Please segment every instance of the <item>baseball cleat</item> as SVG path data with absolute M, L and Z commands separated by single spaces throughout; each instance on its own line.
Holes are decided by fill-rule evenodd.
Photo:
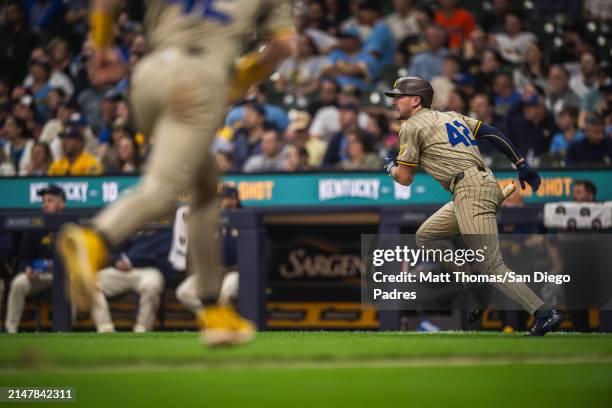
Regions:
M 65 270 L 67 274 L 67 294 L 75 308 L 80 311 L 87 311 L 91 310 L 93 299 L 97 291 L 96 273 L 105 266 L 109 256 L 105 243 L 98 233 L 91 229 L 73 224 L 69 224 L 62 228 L 58 237 L 58 248 L 63 261 Z
M 542 336 L 549 332 L 558 330 L 558 329 L 563 321 L 562 315 L 558 313 L 555 309 L 548 310 L 539 310 L 534 313 L 535 320 L 533 324 L 528 333 L 528 336 Z
M 230 306 L 216 304 L 206 307 L 200 311 L 198 317 L 198 323 L 202 331 L 202 340 L 206 345 L 211 347 L 237 345 L 246 343 L 250 341 L 254 338 L 256 329 L 253 323 L 243 318 Z

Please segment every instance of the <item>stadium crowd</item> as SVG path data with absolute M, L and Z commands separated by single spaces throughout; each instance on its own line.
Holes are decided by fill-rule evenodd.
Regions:
M 229 108 L 224 124 L 211 146 L 221 172 L 300 172 L 312 170 L 379 170 L 386 152 L 397 147 L 399 126 L 383 91 L 390 89 L 397 76 L 416 75 L 431 81 L 435 90 L 434 109 L 459 111 L 493 125 L 507 134 L 534 167 L 611 167 L 612 155 L 612 91 L 610 37 L 612 25 L 612 2 L 592 0 L 489 1 L 425 0 L 368 1 L 364 0 L 305 0 L 296 2 L 294 16 L 298 33 L 296 54 L 281 65 L 271 79 L 250 89 L 244 101 Z M 91 48 L 88 38 L 88 0 L 0 0 L 0 176 L 53 176 L 139 173 L 153 142 L 132 127 L 127 96 L 129 74 L 148 50 L 143 28 L 144 1 L 125 1 L 116 29 L 116 51 L 126 63 L 126 77 L 117 84 L 103 85 L 87 72 Z M 495 167 L 511 165 L 485 143 L 479 146 L 488 163 Z

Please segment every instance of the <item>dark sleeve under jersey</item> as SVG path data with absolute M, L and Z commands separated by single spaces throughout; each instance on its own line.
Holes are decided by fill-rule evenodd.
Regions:
M 481 123 L 474 135 L 477 140 L 488 140 L 510 160 L 516 165 L 522 158 L 518 150 L 510 140 L 498 129 L 485 123 Z

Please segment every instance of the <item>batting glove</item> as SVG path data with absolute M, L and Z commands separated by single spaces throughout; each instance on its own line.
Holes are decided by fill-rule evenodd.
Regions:
M 522 189 L 525 189 L 525 182 L 531 186 L 534 192 L 537 191 L 541 183 L 541 178 L 537 172 L 525 161 L 524 161 L 517 165 L 519 176 L 519 180 Z
M 385 169 L 389 176 L 392 176 L 392 168 L 397 166 L 397 162 L 396 162 L 395 158 L 387 157 L 383 160 L 384 165 L 384 169 Z

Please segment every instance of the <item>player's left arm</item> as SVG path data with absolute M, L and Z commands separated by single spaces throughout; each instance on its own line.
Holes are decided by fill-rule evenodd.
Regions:
M 473 132 L 476 140 L 487 140 L 494 144 L 496 148 L 502 152 L 517 167 L 519 174 L 519 180 L 522 188 L 525 189 L 525 182 L 527 182 L 535 192 L 540 187 L 541 179 L 537 172 L 532 168 L 520 154 L 518 150 L 510 140 L 499 129 L 481 122 L 479 122 Z
M 402 185 L 407 186 L 411 184 L 414 180 L 414 176 L 416 172 L 416 166 L 409 165 L 398 163 L 398 165 L 394 167 L 390 174 L 391 177 L 398 183 Z
M 416 169 L 420 160 L 420 145 L 419 147 L 420 134 L 418 129 L 412 126 L 406 126 L 405 124 L 401 126 L 399 134 L 399 153 L 390 152 L 388 157 L 384 161 L 384 167 L 388 174 L 398 183 L 407 186 L 413 182 Z
M 274 72 L 283 61 L 293 54 L 296 47 L 296 40 L 295 31 L 291 17 L 291 2 L 284 0 L 270 0 L 267 14 L 262 26 L 266 38 L 258 49 L 239 58 L 234 67 L 234 75 L 229 94 L 229 102 L 236 102 L 243 98 L 250 86 L 266 79 Z
M 91 38 L 96 49 L 111 48 L 115 32 L 115 15 L 119 6 L 119 0 L 93 0 L 91 3 L 91 14 L 90 18 Z
M 123 62 L 118 52 L 113 48 L 114 44 L 115 30 L 115 17 L 119 8 L 119 0 L 94 0 L 91 2 L 90 25 L 90 36 L 94 51 L 93 57 L 88 64 L 88 73 L 90 81 L 95 86 L 118 83 L 127 73 L 127 68 Z
M 414 176 L 416 172 L 416 166 L 398 161 L 396 158 L 385 158 L 384 164 L 385 169 L 391 178 L 392 178 L 398 183 L 407 186 L 411 184 L 414 180 Z

